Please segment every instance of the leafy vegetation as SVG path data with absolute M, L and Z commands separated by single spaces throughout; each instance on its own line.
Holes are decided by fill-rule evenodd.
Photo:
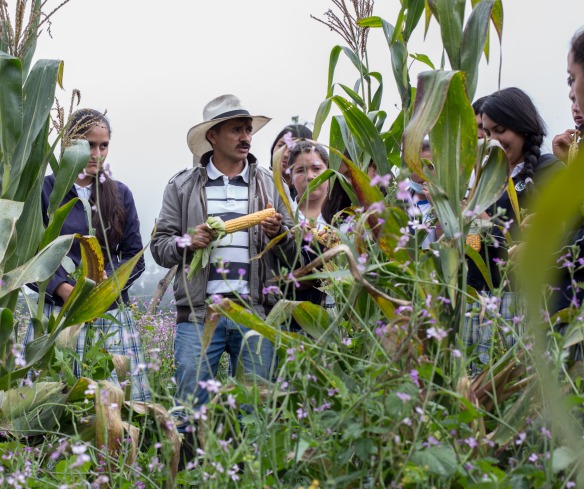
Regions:
M 239 370 L 207 385 L 213 400 L 192 416 L 196 430 L 184 439 L 193 456 L 179 467 L 179 438 L 169 416 L 174 388 L 172 359 L 173 317 L 166 311 L 152 315 L 136 309 L 156 404 L 126 403 L 123 391 L 103 380 L 118 363 L 97 344 L 87 356 L 86 377 L 77 380 L 67 373 L 72 357 L 66 341 L 73 327 L 103 314 L 126 280 L 134 262 L 100 283 L 103 258 L 91 239 L 58 235 L 68 209 L 57 206 L 88 158 L 88 145 L 78 141 L 57 160 L 48 141 L 51 106 L 61 71 L 61 62 L 39 61 L 28 71 L 29 50 L 14 57 L 1 36 L 0 71 L 0 149 L 2 184 L 0 214 L 0 481 L 7 487 L 412 487 L 572 487 L 582 483 L 582 363 L 568 358 L 567 349 L 583 341 L 581 313 L 543 314 L 545 291 L 562 242 L 563 225 L 580 212 L 582 198 L 572 188 L 583 179 L 584 155 L 543 189 L 518 268 L 525 284 L 526 311 L 508 322 L 497 312 L 503 291 L 494 289 L 487 303 L 466 285 L 466 260 L 473 260 L 488 278 L 488 266 L 465 243 L 477 217 L 509 186 L 508 164 L 504 153 L 496 144 L 479 144 L 472 105 L 480 58 L 489 54 L 490 23 L 500 40 L 504 24 L 501 0 L 471 0 L 469 14 L 466 0 L 404 0 L 395 24 L 371 15 L 370 3 L 355 1 L 355 16 L 343 1 L 334 1 L 341 11 L 326 16 L 340 30 L 349 46 L 336 46 L 331 50 L 328 87 L 315 121 L 315 138 L 334 103 L 341 113 L 332 117 L 330 133 L 331 170 L 310 184 L 314 187 L 326 179 L 342 178 L 337 172 L 346 147 L 351 186 L 345 185 L 355 205 L 343 225 L 335 229 L 340 245 L 316 253 L 314 262 L 290 274 L 284 269 L 280 281 L 264 293 L 291 292 L 301 281 L 318 280 L 336 303 L 331 311 L 314 304 L 281 299 L 264 321 L 227 298 L 209 306 L 212 312 L 233 318 L 273 341 L 279 354 L 273 382 L 246 377 Z M 75 291 L 57 318 L 42 317 L 42 305 L 31 304 L 29 315 L 17 311 L 19 289 L 26 283 L 47 281 L 76 238 L 86 252 Z M 411 170 L 426 178 L 444 236 L 427 251 L 419 248 L 427 230 L 410 228 L 413 207 L 400 179 Z M 438 23 L 451 70 L 435 69 L 432 60 L 419 54 L 413 58 L 430 66 L 413 87 L 408 72 L 408 39 L 421 20 Z M 381 73 L 368 67 L 365 33 L 385 35 L 403 110 L 387 129 Z M 488 364 L 483 364 L 462 336 L 467 321 L 472 314 L 488 315 L 494 334 Z M 48 165 L 57 176 L 48 227 L 43 226 L 39 209 L 41 180 Z M 348 57 L 359 75 L 352 86 L 335 81 L 335 68 L 341 54 Z M 30 320 L 35 326 L 35 338 L 23 356 L 16 331 Z M 436 173 L 427 172 L 420 158 L 422 139 L 429 135 Z M 318 250 L 313 234 L 297 227 L 297 244 Z M 291 333 L 285 327 L 293 316 L 306 334 Z M 380 176 L 372 181 L 366 171 L 372 158 Z M 569 324 L 565 335 L 556 332 L 557 320 Z M 477 178 L 468 196 L 466 190 L 473 168 Z M 390 178 L 392 165 L 403 169 L 399 179 Z M 274 171 L 278 182 L 282 171 L 276 157 Z M 211 314 L 207 328 L 211 332 L 216 315 Z M 567 258 L 572 270 L 583 265 Z M 513 347 L 504 339 L 515 335 Z M 36 381 L 26 375 L 34 368 Z M 503 276 L 510 265 L 501 264 Z

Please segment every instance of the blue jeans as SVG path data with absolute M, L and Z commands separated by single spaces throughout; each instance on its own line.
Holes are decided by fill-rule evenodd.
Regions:
M 202 381 L 208 381 L 216 376 L 222 353 L 227 352 L 230 358 L 230 372 L 235 373 L 240 355 L 244 373 L 253 373 L 267 379 L 271 376 L 272 363 L 274 356 L 274 347 L 269 340 L 260 335 L 249 336 L 244 340 L 244 336 L 250 329 L 221 316 L 206 353 L 202 345 L 204 326 L 198 323 L 183 322 L 177 324 L 174 345 L 174 357 L 176 369 L 175 376 L 177 384 L 177 390 L 175 396 L 175 405 L 196 408 L 208 402 L 210 394 L 198 384 Z

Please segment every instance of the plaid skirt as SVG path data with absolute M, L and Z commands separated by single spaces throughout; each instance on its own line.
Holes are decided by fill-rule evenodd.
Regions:
M 462 338 L 467 351 L 474 346 L 474 355 L 478 360 L 479 364 L 488 364 L 490 359 L 494 334 L 499 332 L 498 337 L 503 339 L 507 348 L 515 344 L 517 338 L 523 334 L 525 311 L 525 294 L 514 292 L 504 292 L 500 299 L 489 292 L 480 292 L 482 306 L 478 312 L 475 304 L 467 304 L 467 313 Z
M 130 368 L 131 400 L 147 402 L 151 400 L 151 393 L 147 373 L 147 368 L 140 339 L 131 310 L 125 307 L 108 310 L 106 313 L 114 317 L 116 321 L 102 318 L 98 318 L 91 323 L 85 323 L 80 329 L 76 344 L 76 351 L 82 362 L 84 357 L 88 329 L 93 328 L 93 342 L 103 341 L 103 346 L 112 355 L 124 355 L 130 358 Z M 43 312 L 47 317 L 60 311 L 60 307 L 45 303 Z M 24 346 L 34 338 L 34 331 L 31 323 L 29 323 L 24 340 Z M 117 386 L 121 387 L 116 371 L 112 369 L 111 376 L 108 380 Z M 81 366 L 75 360 L 73 370 L 77 377 L 81 376 Z

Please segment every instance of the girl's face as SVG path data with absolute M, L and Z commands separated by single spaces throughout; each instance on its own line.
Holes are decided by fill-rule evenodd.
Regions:
M 486 137 L 490 140 L 495 140 L 499 142 L 505 151 L 512 169 L 518 164 L 522 162 L 524 158 L 524 153 L 523 149 L 526 137 L 512 130 L 498 124 L 494 121 L 486 114 L 483 113 L 482 117 L 483 127 Z
M 280 148 L 285 147 L 283 151 L 282 160 L 281 165 L 283 174 L 286 175 L 285 171 L 288 167 L 289 151 L 289 147 L 288 149 L 284 136 L 277 141 L 272 154 L 272 159 L 275 154 Z
M 572 51 L 568 55 L 568 75 L 569 73 L 568 81 L 570 88 L 570 98 L 575 101 L 579 108 L 583 111 L 584 103 L 584 66 L 581 64 L 574 61 L 574 57 Z
M 326 170 L 327 166 L 316 151 L 310 151 L 299 154 L 296 158 L 291 168 L 292 178 L 292 183 L 298 192 L 299 197 L 303 195 L 311 181 Z M 317 200 L 325 197 L 328 190 L 328 180 L 326 183 L 313 190 L 308 197 L 309 200 Z
M 85 171 L 85 175 L 96 176 L 101 168 L 108 154 L 110 138 L 110 134 L 106 125 L 102 123 L 99 123 L 94 126 L 86 133 L 85 138 L 88 142 L 90 147 L 90 159 L 86 166 Z

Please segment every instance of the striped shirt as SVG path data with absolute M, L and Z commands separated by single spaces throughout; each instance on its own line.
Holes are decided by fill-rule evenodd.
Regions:
M 250 231 L 246 230 L 227 235 L 217 244 L 213 246 L 210 261 L 210 271 L 206 289 L 207 295 L 237 293 L 241 295 L 248 295 L 250 291 L 248 279 L 250 267 L 249 236 Z M 208 181 L 205 186 L 207 198 L 207 210 L 208 216 L 217 216 L 226 221 L 248 214 L 249 204 L 249 166 L 246 161 L 243 171 L 231 179 L 222 173 L 215 167 L 211 158 L 207 166 Z

